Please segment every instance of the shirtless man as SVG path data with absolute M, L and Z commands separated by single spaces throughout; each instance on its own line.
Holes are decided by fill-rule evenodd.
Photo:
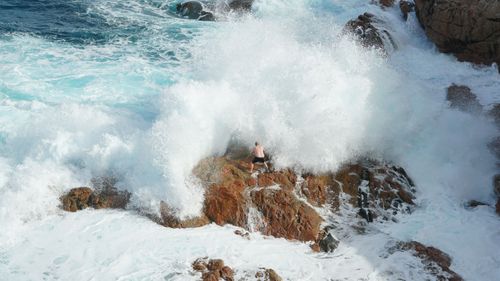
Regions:
M 264 147 L 257 142 L 255 142 L 255 146 L 252 151 L 252 153 L 254 157 L 251 163 L 251 167 L 250 172 L 251 174 L 253 172 L 254 164 L 257 163 L 263 163 L 267 169 L 268 170 L 270 169 L 265 161 Z

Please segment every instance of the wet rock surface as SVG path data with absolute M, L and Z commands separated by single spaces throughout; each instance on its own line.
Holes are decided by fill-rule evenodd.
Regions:
M 207 11 L 203 4 L 201 2 L 195 1 L 185 1 L 187 2 L 178 3 L 176 6 L 177 13 L 182 17 L 190 19 L 194 19 L 202 21 L 215 21 L 215 17 L 213 13 L 209 11 Z
M 348 21 L 344 27 L 344 32 L 352 34 L 361 44 L 363 46 L 369 48 L 373 47 L 381 50 L 386 53 L 387 53 L 397 48 L 397 47 L 393 39 L 388 30 L 384 26 L 384 22 L 372 14 L 368 13 L 363 13 L 365 14 L 360 15 L 355 19 Z
M 436 280 L 449 281 L 463 281 L 462 277 L 461 277 L 456 273 L 449 268 L 451 265 L 451 258 L 445 253 L 438 249 L 431 246 L 425 246 L 424 244 L 414 241 L 408 242 L 399 242 L 396 246 L 389 250 L 390 252 L 401 251 L 412 251 L 414 255 L 420 258 L 425 267 L 425 269 L 438 278 Z
M 447 90 L 447 94 L 446 99 L 449 101 L 452 108 L 456 108 L 462 111 L 478 114 L 482 112 L 482 107 L 478 100 L 476 95 L 472 92 L 470 88 L 464 85 L 458 85 L 454 84 L 449 86 Z
M 198 258 L 192 263 L 192 267 L 195 272 L 201 272 L 201 281 L 215 281 L 222 280 L 227 281 L 256 279 L 251 278 L 250 272 L 241 271 L 241 273 L 244 277 L 239 278 L 235 280 L 235 270 L 225 264 L 223 260 L 219 259 L 210 259 L 207 257 L 202 258 Z M 261 268 L 255 271 L 254 277 L 258 280 L 263 281 L 281 281 L 282 279 L 273 269 L 265 268 Z
M 61 204 L 61 208 L 66 211 L 74 212 L 91 207 L 95 209 L 110 208 L 120 208 L 124 209 L 128 203 L 130 198 L 130 193 L 126 191 L 120 191 L 113 187 L 106 187 L 108 188 L 94 190 L 89 187 L 80 187 L 72 189 L 67 193 L 60 197 Z
M 500 62 L 500 1 L 476 0 L 416 0 L 416 14 L 429 39 L 434 42 L 441 52 L 454 54 L 459 60 L 488 65 Z
M 399 6 L 404 20 L 407 20 L 408 18 L 409 13 L 414 11 L 415 9 L 415 3 L 412 1 L 406 0 L 402 0 L 399 2 Z

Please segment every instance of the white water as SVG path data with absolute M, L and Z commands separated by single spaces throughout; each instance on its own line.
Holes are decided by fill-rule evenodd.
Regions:
M 213 245 L 230 245 L 228 249 L 202 254 L 206 245 L 178 237 L 175 242 L 167 243 L 176 231 L 163 229 L 128 214 L 101 213 L 61 214 L 57 207 L 59 194 L 71 187 L 89 185 L 93 176 L 114 174 L 120 179 L 119 186 L 134 191 L 134 204 L 155 209 L 160 199 L 179 209 L 180 216 L 198 214 L 203 198 L 200 188 L 190 176 L 191 169 L 203 157 L 224 152 L 230 139 L 235 137 L 249 145 L 257 139 L 273 154 L 276 166 L 290 166 L 317 171 L 333 170 L 355 156 L 368 154 L 394 162 L 404 167 L 417 184 L 419 209 L 399 223 L 380 227 L 386 235 L 374 235 L 343 244 L 343 249 L 324 260 L 310 253 L 305 246 L 278 240 L 264 240 L 283 250 L 280 262 L 264 260 L 290 280 L 324 280 L 331 278 L 381 280 L 397 278 L 376 274 L 393 263 L 401 272 L 409 272 L 403 262 L 387 261 L 367 250 L 372 242 L 381 247 L 392 239 L 415 240 L 435 246 L 454 257 L 453 269 L 467 280 L 494 280 L 500 274 L 497 250 L 500 243 L 500 221 L 492 208 L 484 207 L 469 212 L 461 206 L 466 200 L 475 199 L 494 204 L 490 177 L 498 170 L 486 144 L 499 133 L 490 120 L 449 109 L 445 101 L 445 89 L 452 83 L 462 83 L 471 87 L 485 107 L 500 101 L 500 80 L 495 67 L 479 69 L 438 52 L 426 39 L 413 14 L 407 23 L 402 21 L 397 8 L 383 10 L 367 1 L 299 0 L 263 0 L 255 2 L 254 15 L 216 23 L 202 23 L 146 15 L 143 6 L 165 17 L 165 11 L 134 0 L 119 8 L 114 1 L 97 1 L 91 8 L 113 21 L 146 22 L 152 30 L 135 45 L 120 41 L 100 46 L 77 47 L 18 34 L 0 42 L 0 223 L 0 271 L 13 280 L 39 279 L 45 270 L 64 278 L 78 265 L 83 269 L 76 279 L 83 279 L 87 272 L 107 271 L 107 261 L 138 258 L 142 262 L 134 267 L 119 265 L 110 273 L 109 279 L 121 277 L 126 280 L 155 280 L 177 270 L 185 274 L 190 262 L 201 255 L 219 255 L 231 263 L 247 262 L 249 267 L 259 267 L 258 250 L 247 252 L 245 258 L 232 256 L 231 247 L 240 247 L 230 230 L 213 226 L 197 230 L 183 230 L 182 235 L 226 237 L 232 242 L 218 242 Z M 398 47 L 387 59 L 375 52 L 363 50 L 349 39 L 339 36 L 344 22 L 367 10 L 386 20 Z M 73 250 L 81 255 L 68 257 L 64 267 L 50 265 L 52 257 L 73 251 L 57 244 L 74 245 L 65 233 L 87 231 L 97 224 L 109 227 L 101 242 L 78 236 L 77 241 L 87 241 Z M 152 60 L 145 51 L 151 46 L 174 51 L 175 61 Z M 172 247 L 188 248 L 182 260 L 179 252 L 166 260 L 147 251 L 170 253 Z M 37 267 L 31 267 L 27 256 L 36 251 L 38 243 L 43 245 Z M 113 251 L 85 252 L 99 245 L 113 244 Z M 345 257 L 351 261 L 346 271 L 335 271 Z M 144 242 L 128 250 L 123 247 L 138 240 Z M 186 35 L 182 40 L 170 39 L 175 32 Z M 290 266 L 303 262 L 302 273 Z M 292 260 L 288 251 L 297 252 L 297 260 Z M 405 280 L 422 280 L 418 274 Z

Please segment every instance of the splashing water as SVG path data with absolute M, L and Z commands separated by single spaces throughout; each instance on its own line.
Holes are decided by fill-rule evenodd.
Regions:
M 485 277 L 496 273 L 481 266 L 492 263 L 494 245 L 498 245 L 498 220 L 488 211 L 466 212 L 460 207 L 464 201 L 472 199 L 493 203 L 491 177 L 497 170 L 494 158 L 485 145 L 499 133 L 489 119 L 449 109 L 444 99 L 446 87 L 453 83 L 464 83 L 471 87 L 486 107 L 500 100 L 500 80 L 495 68 L 478 68 L 437 52 L 424 36 L 414 15 L 403 23 L 397 9 L 382 10 L 363 1 L 303 0 L 256 0 L 251 15 L 228 15 L 225 22 L 198 22 L 177 18 L 172 13 L 177 2 L 131 0 L 123 1 L 53 1 L 8 1 L 0 6 L 0 224 L 4 230 L 0 239 L 14 243 L 27 226 L 57 213 L 58 198 L 63 191 L 76 186 L 89 185 L 93 177 L 111 174 L 119 176 L 119 187 L 133 191 L 134 204 L 156 210 L 161 199 L 178 209 L 181 218 L 199 214 L 203 199 L 203 190 L 191 174 L 192 168 L 204 157 L 223 154 L 230 140 L 236 138 L 249 145 L 258 139 L 272 153 L 275 167 L 292 167 L 318 172 L 335 170 L 343 163 L 361 155 L 384 159 L 404 166 L 417 184 L 420 209 L 401 224 L 383 230 L 400 239 L 419 238 L 422 242 L 433 243 L 454 256 L 464 278 L 481 271 Z M 386 57 L 376 50 L 364 49 L 341 33 L 344 22 L 366 11 L 375 13 L 384 20 L 398 47 Z M 474 235 L 489 239 L 469 243 L 460 251 L 458 247 Z M 472 256 L 480 261 L 477 267 L 465 269 Z M 463 220 L 471 225 L 467 232 L 461 228 Z M 475 249 L 484 249 L 484 257 L 479 257 Z M 477 230 L 486 224 L 490 232 Z

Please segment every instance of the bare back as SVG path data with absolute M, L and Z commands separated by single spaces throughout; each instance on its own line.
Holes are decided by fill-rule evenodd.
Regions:
M 252 152 L 255 157 L 263 158 L 265 157 L 264 152 L 264 148 L 260 144 L 254 147 Z

